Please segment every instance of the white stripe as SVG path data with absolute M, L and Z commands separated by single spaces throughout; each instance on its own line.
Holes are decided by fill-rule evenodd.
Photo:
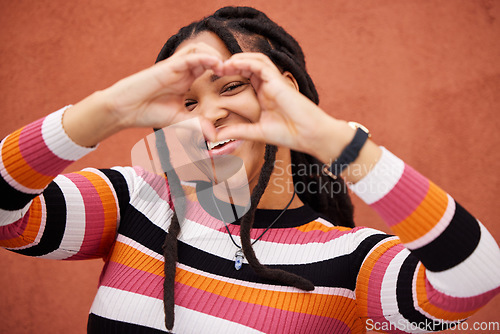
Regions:
M 32 202 L 31 200 L 26 206 L 21 209 L 17 210 L 9 210 L 1 209 L 0 207 L 0 226 L 4 226 L 9 225 L 21 219 L 27 212 Z
M 454 215 L 456 207 L 455 201 L 451 196 L 447 194 L 448 202 L 447 207 L 443 215 L 438 223 L 430 230 L 426 234 L 419 238 L 411 242 L 405 244 L 406 247 L 410 249 L 417 249 L 422 247 L 428 244 L 436 239 L 449 225 Z
M 120 242 L 134 248 L 135 249 L 157 260 L 164 262 L 164 256 L 148 248 L 132 239 L 121 234 L 120 233 L 115 241 Z
M 403 161 L 394 155 L 382 146 L 382 155 L 380 159 L 368 174 L 357 183 L 349 185 L 350 189 L 367 204 L 373 204 L 388 194 L 398 182 L 403 174 L 405 165 Z
M 260 262 L 264 264 L 300 264 L 309 263 L 326 260 L 339 256 L 349 254 L 366 238 L 372 235 L 382 233 L 376 230 L 367 228 L 362 228 L 352 233 L 346 233 L 339 237 L 324 243 L 313 242 L 304 244 L 289 244 L 260 240 L 254 244 L 253 248 Z M 179 240 L 189 245 L 228 260 L 234 260 L 235 253 L 238 248 L 232 243 L 228 234 L 224 228 L 222 222 L 220 230 L 216 230 L 190 220 L 186 219 L 182 225 Z M 239 236 L 233 236 L 235 241 L 240 244 Z
M 479 244 L 471 255 L 457 266 L 442 272 L 432 272 L 427 269 L 426 274 L 428 279 L 435 289 L 441 292 L 454 297 L 468 297 L 478 295 L 500 287 L 500 250 L 495 240 L 482 224 L 478 222 L 480 226 L 481 235 Z
M 91 308 L 91 313 L 106 318 L 119 321 L 136 324 L 165 331 L 163 301 L 152 297 L 104 286 L 100 286 Z M 251 334 L 260 332 L 240 324 L 205 314 L 199 312 L 175 305 L 175 322 L 173 330 L 176 333 L 196 334 L 203 333 L 225 334 L 240 333 Z
M 86 216 L 85 207 L 82 195 L 78 188 L 70 179 L 63 175 L 59 175 L 53 180 L 61 189 L 64 195 L 66 207 L 66 224 L 62 240 L 58 248 L 52 252 L 39 257 L 41 258 L 54 259 L 59 260 L 68 258 L 79 252 L 84 241 L 86 229 Z M 61 220 L 60 224 L 65 224 Z
M 402 265 L 410 253 L 407 249 L 404 249 L 396 255 L 391 261 L 384 275 L 380 293 L 381 297 L 381 303 L 384 316 L 390 323 L 391 329 L 397 328 L 406 333 L 409 329 L 413 329 L 412 333 L 427 333 L 427 331 L 415 329 L 414 325 L 401 315 L 398 305 L 396 287 L 397 289 L 398 276 L 401 270 Z
M 158 184 L 156 182 L 153 186 L 144 180 L 140 175 L 133 174 L 128 176 L 133 180 L 133 186 L 130 191 L 131 195 L 130 202 L 135 208 L 147 216 L 150 221 L 157 226 L 166 231 L 168 230 L 170 219 L 173 213 L 167 200 L 161 197 L 167 197 L 168 189 L 165 180 L 157 175 Z M 128 174 L 135 173 L 132 169 L 126 172 L 130 173 Z
M 97 146 L 89 148 L 78 145 L 69 138 L 62 126 L 62 117 L 66 109 L 71 106 L 67 106 L 59 110 L 48 115 L 44 120 L 41 127 L 43 140 L 51 152 L 63 160 L 75 161 L 87 154 L 95 150 Z
M 1 176 L 10 186 L 19 191 L 28 194 L 40 194 L 43 190 L 45 188 L 38 189 L 34 189 L 26 187 L 22 185 L 12 178 L 5 168 L 1 154 L 0 155 L 0 174 Z M 5 140 L 3 140 L 0 144 L 0 152 L 2 152 Z

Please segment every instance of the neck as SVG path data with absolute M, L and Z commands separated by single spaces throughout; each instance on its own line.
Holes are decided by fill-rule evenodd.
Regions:
M 291 167 L 291 161 L 290 150 L 279 146 L 276 156 L 275 166 L 268 185 L 257 207 L 260 209 L 283 209 L 288 203 L 292 197 L 294 192 L 294 186 Z M 289 208 L 291 209 L 300 207 L 304 205 L 298 196 L 295 196 Z

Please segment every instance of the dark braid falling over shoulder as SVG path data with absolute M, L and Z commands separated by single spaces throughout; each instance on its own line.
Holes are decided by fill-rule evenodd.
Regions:
M 250 7 L 225 7 L 217 11 L 212 15 L 182 28 L 166 42 L 156 60 L 158 62 L 171 56 L 182 42 L 204 31 L 213 32 L 221 39 L 232 54 L 247 51 L 260 52 L 266 54 L 280 70 L 290 72 L 297 81 L 300 92 L 316 104 L 320 101 L 314 84 L 306 69 L 305 58 L 299 43 L 281 27 L 267 17 L 264 13 Z M 322 173 L 321 162 L 309 155 L 291 150 L 292 169 L 294 185 L 301 185 L 297 192 L 300 199 L 337 225 L 353 227 L 353 207 L 345 185 L 342 179 L 333 180 Z M 310 281 L 289 272 L 269 268 L 261 264 L 256 257 L 251 245 L 250 232 L 253 225 L 255 211 L 269 181 L 274 166 L 276 151 L 276 146 L 267 145 L 264 163 L 258 183 L 251 194 L 251 209 L 242 217 L 240 233 L 243 251 L 251 267 L 259 276 L 309 291 L 315 289 Z M 174 289 L 177 254 L 177 237 L 180 231 L 179 214 L 175 212 L 164 246 L 165 268 L 164 299 L 166 328 L 171 330 L 174 322 Z M 328 192 L 320 186 L 329 183 Z M 304 174 L 303 170 L 312 171 Z M 302 172 L 297 171 L 301 168 Z

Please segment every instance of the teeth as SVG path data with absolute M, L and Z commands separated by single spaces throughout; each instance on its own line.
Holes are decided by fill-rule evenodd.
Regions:
M 208 141 L 207 143 L 208 149 L 208 150 L 212 150 L 215 147 L 219 145 L 222 145 L 226 143 L 231 141 L 235 141 L 235 139 L 229 139 L 227 140 L 221 141 L 213 143 Z

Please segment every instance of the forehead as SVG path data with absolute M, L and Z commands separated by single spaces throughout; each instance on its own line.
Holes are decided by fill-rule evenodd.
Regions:
M 203 43 L 215 49 L 221 54 L 224 59 L 229 59 L 232 55 L 227 48 L 224 43 L 215 33 L 207 31 L 203 31 L 195 36 L 188 39 L 182 42 L 178 47 L 176 51 L 193 44 Z

